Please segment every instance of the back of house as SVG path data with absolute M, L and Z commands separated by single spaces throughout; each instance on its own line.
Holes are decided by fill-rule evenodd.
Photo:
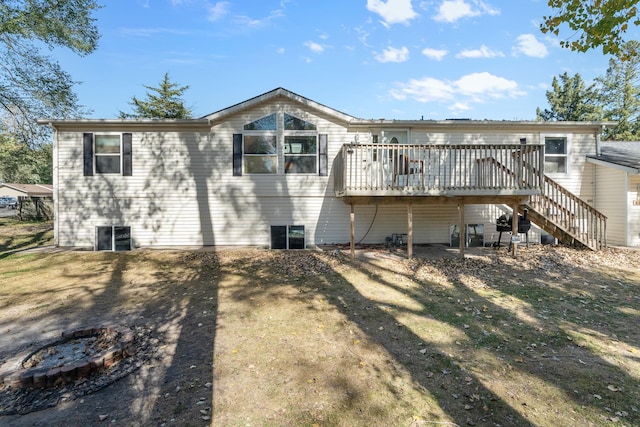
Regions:
M 54 171 L 55 241 L 58 246 L 120 251 L 140 247 L 231 246 L 235 245 L 293 249 L 344 243 L 402 244 L 491 245 L 500 238 L 496 220 L 504 214 L 536 212 L 528 238 L 533 242 L 544 241 L 554 219 L 566 207 L 560 200 L 547 200 L 557 186 L 591 209 L 595 199 L 594 164 L 586 162 L 586 155 L 596 153 L 604 123 L 444 120 L 369 120 L 356 118 L 282 88 L 277 89 L 195 120 L 43 120 L 54 128 Z M 584 232 L 600 246 L 606 240 L 598 226 L 591 230 L 587 212 L 568 215 L 564 220 L 569 231 Z

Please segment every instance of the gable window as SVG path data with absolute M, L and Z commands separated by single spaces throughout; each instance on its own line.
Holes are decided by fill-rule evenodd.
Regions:
M 569 159 L 568 155 L 569 151 L 569 138 L 565 136 L 544 136 L 545 148 L 545 173 L 554 174 L 569 174 Z
M 95 174 L 120 174 L 126 176 L 132 176 L 132 133 L 114 134 L 103 134 L 83 133 L 83 171 L 85 176 L 91 176 Z
M 307 121 L 298 118 L 286 113 L 284 115 L 284 147 L 285 173 L 309 174 L 313 174 L 317 173 L 317 157 L 318 151 L 317 142 L 316 125 Z
M 243 128 L 246 131 L 243 137 L 243 143 L 242 147 L 243 157 L 243 172 L 249 174 L 276 174 L 278 162 L 277 155 L 277 114 L 272 114 L 244 125 Z
M 243 134 L 233 134 L 233 176 L 239 176 L 246 174 L 317 174 L 321 176 L 327 176 L 328 170 L 327 134 L 318 135 L 316 125 L 310 122 L 286 113 L 273 113 L 269 115 L 243 125 Z

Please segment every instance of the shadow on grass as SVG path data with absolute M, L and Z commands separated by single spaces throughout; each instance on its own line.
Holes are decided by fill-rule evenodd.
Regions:
M 17 253 L 23 250 L 45 245 L 52 245 L 53 227 L 51 221 L 41 222 L 28 222 L 24 223 L 14 219 L 0 221 L 0 228 L 5 236 L 0 236 L 0 260 L 14 253 Z M 32 229 L 37 227 L 38 231 L 34 233 Z
M 284 298 L 301 305 L 301 310 L 322 313 L 321 309 L 311 301 L 319 296 L 348 320 L 367 341 L 383 348 L 393 359 L 375 369 L 409 373 L 413 388 L 432 396 L 448 419 L 456 425 L 570 425 L 610 423 L 621 419 L 632 424 L 640 422 L 635 402 L 639 401 L 637 358 L 631 353 L 640 346 L 638 332 L 624 327 L 638 322 L 638 302 L 627 300 L 624 291 L 638 294 L 638 285 L 613 276 L 607 280 L 596 271 L 560 258 L 554 253 L 542 257 L 545 265 L 505 262 L 498 255 L 488 259 L 454 259 L 381 262 L 374 260 L 334 263 L 328 255 L 315 253 L 282 253 L 283 262 L 270 262 L 272 267 L 244 277 L 247 283 L 238 283 L 232 295 L 235 301 L 258 305 Z M 384 420 L 385 408 L 368 405 L 367 390 L 353 385 L 354 370 L 346 367 L 330 374 L 337 390 L 345 388 L 341 403 L 325 414 L 328 419 L 340 419 L 340 412 L 381 411 L 379 419 Z M 309 370 L 308 346 L 293 346 L 289 352 L 299 355 L 300 369 Z M 399 401 L 403 399 L 402 390 L 389 382 L 386 386 Z M 427 426 L 437 416 L 426 409 L 420 413 Z M 603 346 L 608 344 L 626 354 L 613 355 Z M 286 291 L 282 281 L 293 285 L 299 292 Z M 591 303 L 601 306 L 585 309 L 587 295 Z M 251 260 L 238 269 L 251 271 Z M 308 423 L 320 420 L 302 417 L 299 421 Z M 553 263 L 554 274 L 548 275 L 548 263 Z M 603 280 L 596 283 L 586 282 L 600 276 Z M 306 271 L 298 266 L 312 266 Z M 380 381 L 376 374 L 371 381 Z
M 81 326 L 108 323 L 149 329 L 154 343 L 154 357 L 134 373 L 103 389 L 84 397 L 82 402 L 71 405 L 60 405 L 46 411 L 47 425 L 55 426 L 78 425 L 91 425 L 97 422 L 97 414 L 108 414 L 114 422 L 139 423 L 143 425 L 159 425 L 169 419 L 175 419 L 184 425 L 202 421 L 201 409 L 211 407 L 212 360 L 217 316 L 217 282 L 218 260 L 214 253 L 171 252 L 161 253 L 139 251 L 112 253 L 83 252 L 59 254 L 42 254 L 26 262 L 49 264 L 48 278 L 56 277 L 49 284 L 56 289 L 47 290 L 47 283 L 38 290 L 37 283 L 14 298 L 15 305 L 22 301 L 42 301 L 38 310 L 29 312 L 29 319 L 22 319 L 26 329 L 16 331 L 15 346 L 19 347 L 41 330 L 62 331 Z M 0 424 L 6 422 L 10 425 L 34 425 L 42 421 L 42 414 L 33 413 L 17 417 L 0 418 Z M 3 331 L 16 329 L 15 319 L 5 319 L 0 325 Z M 190 393 L 192 389 L 198 390 L 197 399 Z M 2 298 L 10 298 L 10 292 L 5 292 Z M 173 399 L 162 399 L 170 393 Z

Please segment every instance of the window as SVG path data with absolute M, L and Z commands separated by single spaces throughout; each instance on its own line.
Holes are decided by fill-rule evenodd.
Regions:
M 244 156 L 244 172 L 251 174 L 273 174 L 277 172 L 277 140 L 275 135 L 245 135 L 243 148 Z
M 129 226 L 98 226 L 96 229 L 96 250 L 101 251 L 126 251 L 131 250 L 131 231 Z
M 316 131 L 316 125 L 306 121 L 285 113 L 284 116 L 284 130 L 311 130 Z
M 124 176 L 132 176 L 132 133 L 114 134 L 103 134 L 83 133 L 83 171 L 85 176 L 92 176 L 95 174 L 120 174 Z
M 112 173 L 119 174 L 121 170 L 121 146 L 120 135 L 95 135 L 95 173 Z
M 291 225 L 287 226 L 271 226 L 271 249 L 305 249 L 305 233 L 304 226 L 300 225 Z
M 317 169 L 317 145 L 316 136 L 285 136 L 284 152 L 285 162 L 285 173 L 316 173 Z
M 466 242 L 465 247 L 484 247 L 484 224 L 466 224 L 465 229 L 465 234 Z M 458 225 L 452 225 L 450 228 L 450 245 L 453 247 L 459 247 L 460 243 L 460 235 Z
M 244 125 L 243 130 L 259 130 L 263 131 L 266 130 L 277 131 L 277 117 L 276 112 L 270 115 L 259 119 L 253 122 Z
M 317 144 L 316 125 L 286 113 L 284 115 L 284 143 L 285 173 L 291 173 L 308 174 L 317 172 Z
M 327 176 L 328 170 L 327 134 L 318 135 L 317 128 L 315 124 L 287 113 L 274 113 L 243 125 L 243 134 L 233 134 L 233 176 L 240 176 L 244 174 L 317 174 L 321 176 Z
M 554 174 L 568 174 L 568 137 L 548 136 L 544 138 L 545 144 L 545 173 Z

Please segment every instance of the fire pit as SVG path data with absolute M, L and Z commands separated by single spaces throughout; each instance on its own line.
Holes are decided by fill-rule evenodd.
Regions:
M 0 366 L 0 415 L 26 413 L 57 405 L 61 399 L 74 399 L 100 389 L 127 375 L 137 369 L 154 355 L 157 341 L 151 338 L 150 330 L 142 327 L 133 328 L 110 325 L 102 325 L 80 328 L 62 332 L 60 338 L 53 339 L 18 353 Z
M 0 380 L 9 387 L 34 387 L 39 388 L 59 385 L 64 382 L 72 382 L 79 378 L 86 377 L 92 372 L 111 366 L 122 358 L 135 354 L 134 337 L 133 333 L 129 328 L 113 326 L 98 326 L 62 332 L 61 338 L 44 344 L 27 355 L 19 354 L 0 368 Z

